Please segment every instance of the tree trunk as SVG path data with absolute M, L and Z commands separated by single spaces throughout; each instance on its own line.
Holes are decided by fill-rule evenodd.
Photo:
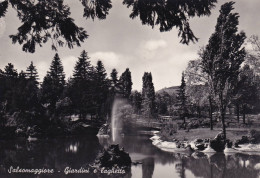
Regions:
M 222 106 L 221 110 L 221 114 L 222 128 L 223 133 L 224 137 L 225 142 L 226 140 L 226 131 L 225 118 L 225 111 Z
M 232 109 L 233 108 L 229 107 L 229 114 L 232 115 L 233 114 Z
M 245 105 L 243 103 L 243 124 L 245 124 Z
M 239 116 L 240 118 L 239 112 L 240 112 L 239 108 L 239 104 L 236 105 L 237 118 L 237 122 L 239 123 Z
M 222 128 L 224 140 L 226 143 L 226 129 L 225 120 L 226 106 L 224 102 L 223 93 L 220 93 L 219 98 L 220 102 L 219 105 L 220 115 L 221 113 Z
M 201 118 L 201 111 L 200 106 L 197 106 L 198 118 Z
M 212 100 L 210 96 L 209 98 L 209 102 L 210 106 L 209 109 L 210 123 L 210 130 L 213 130 L 213 119 L 212 112 L 213 114 L 212 109 L 213 111 L 212 107 L 213 108 L 212 104 Z

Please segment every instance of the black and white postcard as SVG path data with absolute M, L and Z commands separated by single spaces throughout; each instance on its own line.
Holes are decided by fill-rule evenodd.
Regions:
M 119 0 L 0 0 L 0 177 L 7 178 L 84 178 L 228 178 L 260 178 L 260 172 L 260 0 Z

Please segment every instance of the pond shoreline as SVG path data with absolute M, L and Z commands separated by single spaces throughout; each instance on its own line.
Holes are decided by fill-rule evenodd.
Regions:
M 167 141 L 161 138 L 163 137 L 158 134 L 155 134 L 149 139 L 153 142 L 151 143 L 158 148 L 163 151 L 177 153 L 191 153 L 195 152 L 212 153 L 217 153 L 216 151 L 209 146 L 209 143 L 207 146 L 204 150 L 199 150 L 197 146 L 196 148 L 196 140 L 190 141 L 177 141 L 179 140 L 171 141 Z M 226 146 L 223 152 L 225 154 L 230 154 L 241 153 L 251 155 L 249 154 L 254 154 L 260 155 L 260 144 L 252 144 L 248 143 L 250 144 L 240 144 L 238 148 L 233 148 L 235 147 L 227 148 Z

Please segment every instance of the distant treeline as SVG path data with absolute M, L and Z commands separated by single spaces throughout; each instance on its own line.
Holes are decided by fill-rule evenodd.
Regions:
M 143 87 L 141 92 L 137 91 L 132 91 L 132 79 L 130 71 L 128 67 L 119 77 L 116 69 L 113 69 L 109 77 L 102 62 L 98 61 L 96 66 L 91 65 L 90 60 L 86 51 L 82 51 L 74 68 L 73 75 L 66 82 L 62 62 L 58 54 L 55 54 L 48 71 L 42 82 L 39 82 L 39 77 L 36 66 L 31 62 L 25 71 L 18 72 L 12 63 L 8 63 L 2 71 L 0 68 L 0 111 L 1 131 L 0 135 L 5 135 L 9 133 L 8 128 L 12 128 L 11 136 L 15 132 L 23 131 L 27 133 L 28 128 L 38 129 L 47 134 L 51 133 L 55 135 L 57 132 L 64 133 L 65 129 L 69 130 L 72 124 L 71 119 L 77 118 L 80 121 L 87 121 L 93 123 L 104 123 L 110 120 L 114 99 L 117 98 L 126 98 L 132 106 L 129 112 L 133 114 L 138 114 L 144 117 L 152 118 L 159 114 L 164 112 L 160 102 L 157 101 L 151 73 L 145 72 L 143 76 Z
M 128 68 L 123 72 L 119 79 L 118 78 L 116 69 L 113 69 L 109 79 L 102 62 L 98 61 L 96 66 L 91 65 L 86 51 L 82 51 L 74 68 L 73 76 L 66 81 L 64 72 L 62 62 L 58 54 L 55 55 L 52 61 L 49 70 L 40 85 L 39 81 L 39 77 L 36 66 L 34 66 L 33 62 L 27 67 L 26 71 L 22 71 L 18 73 L 13 64 L 9 63 L 3 70 L 0 70 L 0 113 L 1 127 L 9 126 L 24 127 L 33 126 L 35 125 L 47 127 L 51 125 L 62 125 L 63 120 L 66 116 L 77 115 L 79 119 L 97 121 L 103 121 L 110 113 L 114 97 L 118 95 L 121 97 L 130 98 L 132 87 L 131 71 Z

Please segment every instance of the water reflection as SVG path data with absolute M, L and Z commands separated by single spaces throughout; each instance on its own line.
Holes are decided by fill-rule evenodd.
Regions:
M 164 152 L 153 146 L 150 141 L 148 137 L 144 136 L 132 137 L 134 136 L 126 136 L 116 140 L 118 144 L 125 147 L 125 150 L 129 152 L 131 157 L 133 161 L 141 161 L 143 166 L 135 166 L 134 169 L 137 172 L 141 170 L 142 172 L 142 177 L 148 178 L 151 177 L 178 177 L 182 178 L 189 177 L 217 178 L 240 178 L 245 177 L 256 178 L 260 176 L 260 156 L 255 155 L 237 154 L 226 155 L 222 153 L 218 154 L 212 154 L 196 153 L 191 155 L 178 153 L 175 154 L 171 153 Z M 105 146 L 105 147 L 111 143 L 110 139 L 106 138 L 100 138 L 99 140 L 101 145 Z M 135 174 L 132 168 L 132 173 L 133 177 L 140 177 L 140 175 Z
M 181 157 L 180 161 L 175 164 L 175 168 L 177 173 L 178 173 L 180 178 L 185 178 L 186 176 L 185 177 L 185 172 L 186 160 L 182 158 Z
M 102 148 L 98 141 L 98 137 L 77 138 L 61 138 L 57 139 L 41 140 L 34 142 L 27 142 L 26 140 L 6 141 L 1 141 L 0 144 L 0 178 L 3 175 L 11 177 L 23 177 L 24 175 L 8 174 L 7 171 L 11 165 L 16 168 L 18 166 L 24 168 L 48 168 L 58 170 L 63 172 L 64 168 L 70 166 L 68 167 L 77 168 L 84 167 L 94 161 L 97 155 Z M 62 173 L 59 177 L 63 176 Z
M 67 147 L 65 149 L 66 152 L 71 152 L 76 154 L 78 152 L 78 148 L 80 144 L 79 142 L 75 142 L 77 143 L 72 143 Z
M 145 178 L 152 178 L 154 170 L 155 163 L 154 162 L 154 158 L 150 158 L 152 157 L 143 159 L 142 164 L 142 174 L 143 172 L 142 177 Z
M 259 162 L 260 158 L 259 156 L 254 156 L 252 157 L 247 155 L 241 154 L 237 154 L 226 156 L 223 154 L 214 154 L 213 156 L 207 157 L 204 156 L 199 158 L 196 158 L 192 157 L 194 156 L 181 158 L 181 162 L 178 166 L 178 170 L 180 174 L 179 178 L 180 177 L 185 177 L 184 172 L 186 170 L 190 170 L 193 174 L 196 177 L 213 178 L 224 178 L 222 177 L 231 178 L 248 177 L 253 178 L 257 178 L 259 175 L 259 169 L 255 169 L 258 162 Z M 241 164 L 241 160 L 243 163 L 247 162 L 247 164 Z
M 201 153 L 191 154 L 193 155 L 179 154 L 164 152 L 153 146 L 148 136 L 125 136 L 117 140 L 120 146 L 124 146 L 125 150 L 129 153 L 133 161 L 142 164 L 133 165 L 130 173 L 124 176 L 124 178 L 137 178 L 141 177 L 146 178 L 157 178 L 178 177 L 182 178 L 187 177 L 220 178 L 243 178 L 241 177 L 256 178 L 260 176 L 260 156 L 254 155 L 237 154 L 229 155 L 219 154 L 209 155 Z M 68 166 L 74 168 L 84 167 L 93 162 L 100 151 L 108 146 L 112 142 L 110 138 L 84 137 L 73 137 L 69 138 L 64 138 L 44 140 L 39 140 L 35 142 L 27 142 L 26 140 L 6 141 L 0 141 L 0 177 L 24 177 L 24 176 L 7 173 L 7 169 L 11 166 L 19 166 L 25 168 L 53 168 L 62 171 Z M 96 177 L 99 175 L 71 175 L 67 176 L 58 173 L 52 176 L 55 177 Z

